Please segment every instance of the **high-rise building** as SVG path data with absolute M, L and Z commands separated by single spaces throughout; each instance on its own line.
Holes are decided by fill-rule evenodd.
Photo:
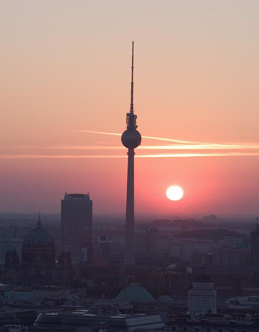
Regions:
M 61 202 L 61 233 L 62 243 L 63 247 L 73 247 L 81 250 L 81 253 L 86 251 L 82 251 L 82 249 L 89 249 L 91 245 L 92 219 L 92 200 L 90 200 L 89 194 L 69 194 L 65 193 L 64 198 Z
M 126 119 L 127 129 L 123 133 L 121 139 L 122 143 L 128 150 L 128 162 L 127 185 L 126 214 L 125 231 L 124 259 L 123 264 L 125 266 L 135 266 L 134 238 L 134 153 L 135 155 L 134 149 L 140 145 L 141 141 L 141 134 L 137 130 L 137 125 L 136 123 L 137 115 L 134 114 L 133 93 L 134 81 L 133 82 L 134 64 L 134 42 L 132 42 L 132 53 L 131 88 L 131 95 L 130 112 L 126 114 Z

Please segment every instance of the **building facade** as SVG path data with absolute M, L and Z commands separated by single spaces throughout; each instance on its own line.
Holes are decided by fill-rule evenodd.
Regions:
M 21 285 L 31 287 L 40 287 L 53 284 L 61 278 L 57 277 L 55 258 L 56 254 L 54 241 L 48 231 L 43 228 L 41 223 L 40 216 L 39 217 L 36 227 L 27 234 L 22 246 L 22 255 L 21 262 L 15 247 L 9 248 L 6 253 L 6 257 L 4 271 L 4 282 L 9 284 L 13 287 L 16 285 Z
M 84 260 L 86 260 L 85 256 L 91 247 L 92 221 L 92 200 L 90 200 L 89 194 L 65 194 L 64 198 L 61 202 L 61 233 L 63 249 L 69 249 L 72 253 L 76 251 L 77 252 L 84 255 Z
M 217 293 L 214 289 L 214 285 L 211 281 L 209 276 L 204 274 L 199 274 L 195 279 L 193 283 L 193 288 L 189 291 L 188 298 L 188 311 L 190 315 L 204 315 L 210 313 L 214 314 L 217 312 L 216 297 Z

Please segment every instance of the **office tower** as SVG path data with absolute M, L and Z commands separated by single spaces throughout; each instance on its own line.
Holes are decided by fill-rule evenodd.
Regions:
M 134 149 L 140 145 L 141 141 L 141 137 L 140 133 L 136 130 L 137 126 L 136 121 L 137 117 L 134 113 L 133 94 L 133 90 L 134 85 L 133 81 L 134 67 L 134 42 L 132 42 L 132 56 L 131 79 L 131 95 L 130 112 L 126 114 L 126 119 L 127 129 L 123 133 L 121 139 L 122 143 L 128 150 L 128 162 L 127 185 L 126 212 L 125 233 L 124 258 L 123 265 L 125 266 L 135 266 L 134 238 L 134 153 L 135 155 Z
M 89 194 L 68 194 L 66 193 L 63 200 L 61 202 L 61 231 L 62 243 L 63 247 L 72 247 L 80 249 L 82 255 L 82 249 L 89 249 L 91 245 L 92 219 L 92 200 L 90 200 Z

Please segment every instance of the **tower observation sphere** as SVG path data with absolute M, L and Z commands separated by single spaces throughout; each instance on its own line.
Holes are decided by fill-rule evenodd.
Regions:
M 141 134 L 135 129 L 128 129 L 124 131 L 121 138 L 122 144 L 127 148 L 137 148 L 141 143 Z
M 133 99 L 133 90 L 134 82 L 133 84 L 134 62 L 134 42 L 132 42 L 132 50 L 131 85 L 131 95 L 130 112 L 126 114 L 126 119 L 127 129 L 123 133 L 121 139 L 122 143 L 128 150 L 128 161 L 127 184 L 126 213 L 125 230 L 124 256 L 123 261 L 123 266 L 134 267 L 135 265 L 134 237 L 134 156 L 135 154 L 134 149 L 138 147 L 141 143 L 141 135 L 137 129 L 137 122 L 136 124 L 137 115 L 134 114 Z

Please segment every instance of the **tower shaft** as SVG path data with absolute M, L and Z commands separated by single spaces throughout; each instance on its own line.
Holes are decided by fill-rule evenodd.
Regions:
M 134 41 L 132 44 L 132 54 L 131 87 L 131 97 L 130 112 L 126 114 L 126 119 L 127 129 L 123 133 L 121 139 L 122 143 L 128 150 L 128 161 L 127 184 L 126 214 L 125 231 L 124 255 L 123 264 L 125 266 L 133 267 L 135 264 L 134 236 L 134 153 L 134 149 L 138 147 L 141 143 L 141 134 L 137 130 L 137 122 L 136 124 L 137 115 L 134 114 L 133 99 L 133 90 L 134 84 L 133 80 L 134 62 Z
M 125 234 L 124 257 L 124 262 L 123 260 L 124 265 L 129 266 L 135 266 L 135 261 L 134 238 L 134 153 L 134 148 L 128 148 L 128 162 L 127 185 L 127 190 L 126 211 Z

